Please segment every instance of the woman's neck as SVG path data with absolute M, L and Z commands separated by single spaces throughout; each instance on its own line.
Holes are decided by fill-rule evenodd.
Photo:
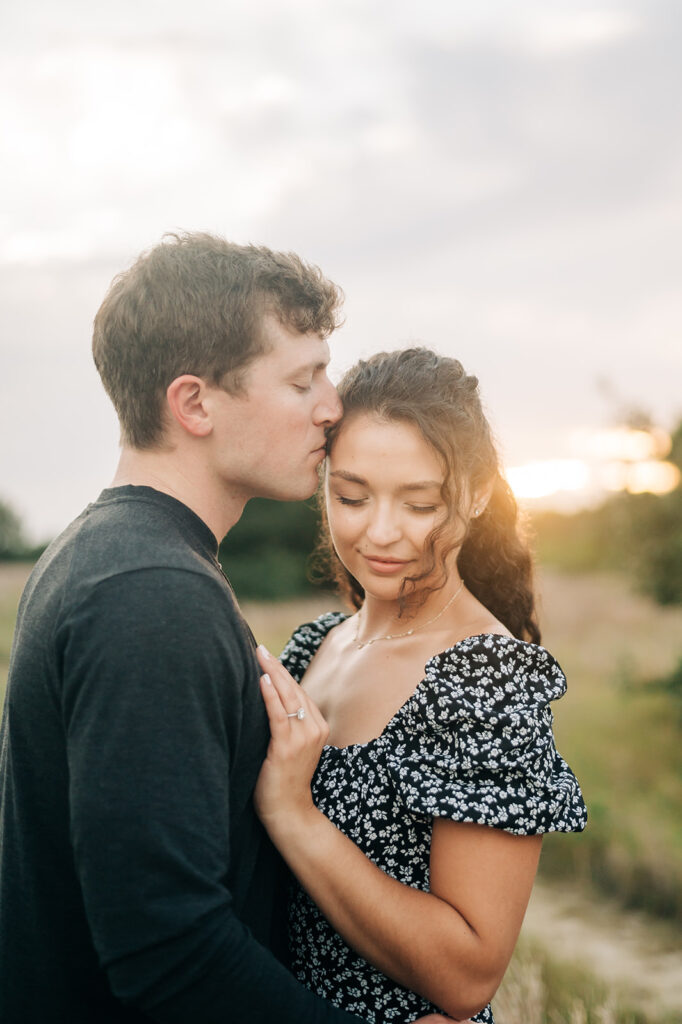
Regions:
M 431 592 L 423 603 L 417 604 L 408 601 L 401 609 L 401 604 L 398 600 L 386 601 L 367 594 L 357 618 L 356 642 L 364 647 L 380 639 L 392 639 L 426 630 L 431 626 L 438 627 L 441 619 L 456 603 L 465 587 L 459 576 L 449 580 L 441 589 Z

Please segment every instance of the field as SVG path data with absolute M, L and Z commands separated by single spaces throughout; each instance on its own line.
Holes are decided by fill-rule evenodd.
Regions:
M 549 836 L 544 843 L 540 884 L 532 900 L 519 949 L 496 1000 L 498 1024 L 663 1024 L 682 1020 L 682 964 L 679 926 L 682 919 L 682 722 L 669 699 L 646 684 L 672 670 L 682 654 L 682 609 L 663 609 L 632 593 L 625 578 L 614 575 L 567 576 L 546 572 L 541 579 L 543 641 L 560 662 L 569 680 L 569 693 L 555 709 L 557 744 L 581 781 L 591 817 L 583 836 Z M 258 639 L 279 652 L 294 626 L 333 606 L 334 599 L 325 596 L 281 604 L 244 604 L 243 609 Z M 0 697 L 4 687 L 14 613 L 28 566 L 0 565 Z

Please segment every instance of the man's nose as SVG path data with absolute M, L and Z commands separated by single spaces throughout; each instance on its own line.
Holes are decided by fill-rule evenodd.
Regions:
M 327 379 L 324 393 L 315 410 L 315 422 L 320 425 L 325 426 L 330 426 L 337 422 L 341 417 L 343 413 L 343 407 L 337 391 L 332 382 Z

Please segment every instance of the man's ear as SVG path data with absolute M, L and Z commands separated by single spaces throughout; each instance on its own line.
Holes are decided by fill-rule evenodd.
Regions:
M 203 379 L 193 375 L 185 374 L 174 379 L 167 388 L 166 395 L 169 410 L 172 416 L 181 427 L 190 434 L 196 437 L 204 437 L 209 435 L 213 428 L 212 420 L 206 403 L 207 391 L 206 383 Z

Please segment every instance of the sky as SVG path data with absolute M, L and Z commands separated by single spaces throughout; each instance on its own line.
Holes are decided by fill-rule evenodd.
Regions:
M 242 5 L 224 0 L 118 0 L 114 5 L 82 0 L 28 0 L 4 6 L 0 19 L 0 497 L 13 505 L 34 540 L 54 535 L 111 481 L 118 456 L 117 421 L 93 368 L 90 350 L 91 322 L 113 276 L 170 230 L 208 230 L 232 239 L 296 251 L 341 285 L 346 295 L 346 324 L 332 339 L 332 378 L 365 354 L 417 342 L 458 358 L 477 377 L 507 465 L 575 457 L 589 432 L 611 425 L 635 405 L 668 429 L 682 416 L 681 274 L 682 204 L 682 7 L 673 0 L 630 0 L 620 3 L 399 0 L 256 0 Z

